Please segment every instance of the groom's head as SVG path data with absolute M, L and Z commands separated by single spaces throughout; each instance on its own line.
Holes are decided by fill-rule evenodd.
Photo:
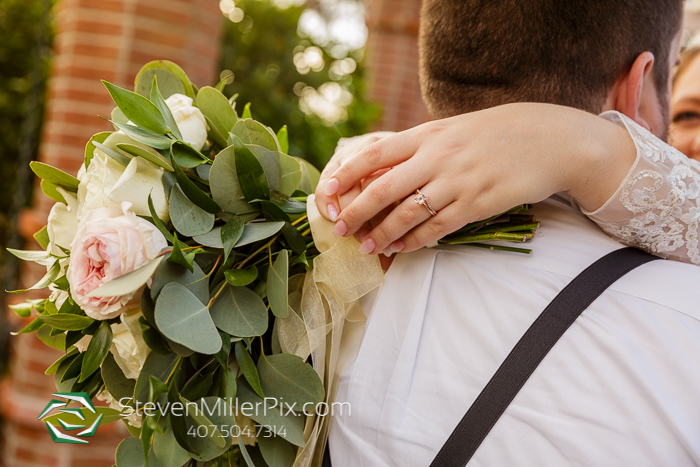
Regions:
M 670 93 L 670 74 L 675 58 L 682 15 L 683 0 L 424 0 L 421 23 L 421 84 L 424 97 L 434 116 L 441 118 L 513 102 L 544 102 L 570 106 L 596 113 L 612 109 L 621 111 L 661 136 L 665 136 L 668 124 L 668 100 Z

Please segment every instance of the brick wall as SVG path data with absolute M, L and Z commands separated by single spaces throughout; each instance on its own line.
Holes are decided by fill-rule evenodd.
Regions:
M 221 28 L 223 19 L 216 0 L 61 0 L 56 7 L 57 32 L 47 108 L 40 148 L 40 160 L 72 173 L 78 169 L 83 159 L 85 143 L 94 133 L 112 129 L 99 115 L 109 117 L 114 104 L 99 79 L 106 79 L 120 86 L 131 88 L 136 74 L 143 64 L 154 59 L 168 59 L 180 64 L 198 86 L 216 84 Z M 119 423 L 102 427 L 88 445 L 53 444 L 46 429 L 36 418 L 55 390 L 53 376 L 44 376 L 44 370 L 62 354 L 45 347 L 34 335 L 11 337 L 12 353 L 9 376 L 1 385 L 4 442 L 1 462 L 10 467 L 58 466 L 63 467 L 97 467 L 114 465 L 114 447 L 125 433 Z M 20 229 L 26 238 L 43 226 L 52 202 L 37 189 L 35 195 L 35 208 L 23 214 Z M 22 280 L 27 285 L 37 280 L 43 272 L 30 268 L 24 268 Z M 11 322 L 16 329 L 25 324 L 12 315 Z M 29 242 L 28 248 L 37 248 Z
M 368 0 L 368 26 L 369 32 L 367 52 L 370 97 L 380 103 L 383 109 L 382 117 L 376 127 L 380 130 L 403 130 L 428 121 L 431 117 L 421 97 L 418 74 L 418 38 L 421 0 Z

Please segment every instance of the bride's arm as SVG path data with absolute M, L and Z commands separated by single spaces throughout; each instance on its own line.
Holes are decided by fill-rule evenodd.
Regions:
M 697 208 L 691 193 L 669 210 L 648 205 L 629 208 L 630 203 L 619 198 L 628 182 L 643 172 L 642 181 L 648 181 L 650 170 L 660 174 L 662 183 L 656 198 L 678 194 L 678 185 L 670 175 L 682 165 L 697 177 L 700 168 L 634 124 L 629 124 L 632 132 L 628 134 L 625 127 L 577 110 L 544 104 L 512 104 L 431 123 L 383 139 L 371 145 L 356 157 L 345 156 L 325 173 L 316 196 L 321 212 L 326 212 L 329 205 L 338 210 L 337 192 L 346 198 L 335 229 L 342 235 L 353 234 L 367 221 L 392 203 L 401 202 L 365 239 L 366 250 L 376 253 L 392 246 L 393 250 L 410 251 L 431 243 L 467 223 L 496 214 L 518 204 L 539 201 L 556 192 L 565 191 L 572 195 L 591 217 L 616 238 L 664 256 L 672 249 L 676 260 L 692 261 L 693 222 L 684 222 Z M 430 198 L 439 215 L 431 218 L 424 208 L 413 204 L 412 197 L 404 201 L 417 188 L 422 189 Z M 670 211 L 677 214 L 673 232 L 675 240 L 667 246 L 669 235 L 658 233 L 663 220 L 651 226 L 649 219 L 655 216 L 667 220 Z M 374 181 L 365 192 L 359 195 L 355 184 L 376 171 L 395 167 Z

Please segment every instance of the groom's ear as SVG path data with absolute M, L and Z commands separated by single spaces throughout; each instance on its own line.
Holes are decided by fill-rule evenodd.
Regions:
M 647 112 L 639 111 L 649 105 L 653 105 L 658 101 L 651 71 L 654 64 L 654 55 L 647 51 L 642 53 L 637 57 L 629 70 L 617 80 L 608 98 L 608 110 L 616 110 L 624 114 L 648 130 L 650 129 L 650 124 L 641 116 Z

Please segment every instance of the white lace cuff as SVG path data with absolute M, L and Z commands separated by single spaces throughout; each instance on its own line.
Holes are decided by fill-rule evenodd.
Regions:
M 657 256 L 700 265 L 700 251 L 698 247 L 698 227 L 700 223 L 700 162 L 691 159 L 658 138 L 625 115 L 611 111 L 599 116 L 627 129 L 637 148 L 636 160 L 616 193 L 599 209 L 593 212 L 582 211 L 612 237 L 627 245 L 637 247 Z

